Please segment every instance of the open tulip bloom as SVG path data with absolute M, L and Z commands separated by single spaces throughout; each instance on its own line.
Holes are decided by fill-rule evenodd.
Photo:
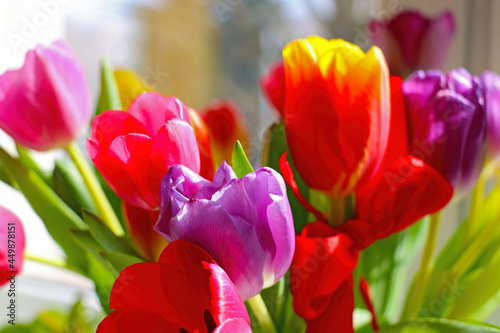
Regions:
M 370 22 L 376 45 L 367 51 L 340 39 L 328 40 L 315 36 L 290 42 L 283 50 L 282 57 L 259 82 L 278 119 L 266 132 L 258 170 L 253 169 L 244 150 L 249 147 L 249 127 L 235 103 L 223 98 L 198 112 L 175 97 L 165 97 L 144 85 L 137 91 L 140 81 L 129 71 L 114 72 L 104 61 L 97 114 L 91 120 L 90 99 L 82 65 L 68 43 L 60 41 L 28 51 L 23 67 L 0 74 L 0 127 L 16 141 L 19 155 L 14 157 L 0 147 L 0 180 L 22 192 L 67 257 L 64 267 L 93 280 L 103 313 L 94 327 L 100 333 L 164 332 L 181 333 L 230 333 L 409 332 L 500 333 L 500 328 L 481 323 L 500 305 L 500 204 L 500 75 L 487 71 L 475 77 L 462 67 L 445 73 L 425 67 L 440 65 L 454 30 L 454 21 L 449 12 L 430 20 L 415 12 L 405 12 L 391 20 Z M 25 240 L 20 220 L 0 203 L 0 285 L 13 283 L 22 270 Z M 442 208 L 463 203 L 470 196 L 470 211 L 439 253 L 435 250 L 440 220 L 450 218 Z M 28 149 L 43 151 L 63 147 L 71 158 L 58 163 L 50 176 L 39 167 Z M 68 319 L 78 332 L 91 332 L 90 324 L 79 319 L 77 302 Z M 85 144 L 90 166 L 75 141 L 86 127 L 91 130 Z M 45 329 L 48 321 L 37 320 L 25 329 Z M 416 264 L 417 271 L 410 281 L 408 268 Z M 405 79 L 393 74 L 414 72 Z M 405 297 L 405 281 L 411 282 Z

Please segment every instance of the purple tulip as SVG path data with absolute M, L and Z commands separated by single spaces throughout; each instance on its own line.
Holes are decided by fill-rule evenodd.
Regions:
M 486 114 L 484 102 L 484 88 L 479 78 L 473 76 L 462 67 L 445 74 L 437 70 L 419 71 L 412 74 L 403 84 L 403 91 L 406 99 L 410 132 L 410 153 L 418 157 L 435 168 L 452 184 L 456 193 L 464 193 L 472 188 L 476 182 L 483 166 L 486 154 L 486 141 L 487 131 Z
M 485 71 L 480 75 L 480 79 L 485 91 L 485 101 L 488 129 L 488 152 L 489 158 L 498 162 L 500 159 L 500 76 L 494 72 Z
M 373 44 L 381 48 L 386 58 L 391 74 L 396 75 L 405 76 L 417 69 L 429 69 L 441 67 L 448 51 L 451 41 L 455 31 L 455 24 L 453 16 L 449 11 L 446 11 L 436 18 L 429 18 L 416 11 L 404 11 L 387 21 L 380 21 L 374 20 L 368 23 L 369 35 Z
M 48 46 L 38 45 L 27 53 L 24 64 L 20 69 L 7 71 L 0 76 L 0 127 L 18 143 L 34 150 L 42 151 L 66 146 L 77 137 L 88 124 L 91 114 L 91 103 L 83 66 L 69 44 L 64 41 L 56 41 Z
M 223 162 L 216 173 L 213 182 L 208 181 L 183 165 L 172 166 L 163 179 L 161 194 L 160 216 L 155 229 L 166 237 L 167 241 L 182 240 L 191 242 L 203 247 L 227 273 L 237 288 L 244 300 L 248 299 L 256 295 L 264 288 L 271 286 L 284 276 L 290 266 L 295 246 L 293 220 L 287 197 L 285 184 L 281 175 L 269 168 L 262 168 L 238 179 L 230 166 Z

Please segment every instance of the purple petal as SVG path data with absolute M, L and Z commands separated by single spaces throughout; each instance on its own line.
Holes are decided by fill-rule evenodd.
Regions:
M 455 23 L 454 18 L 451 12 L 446 11 L 438 17 L 432 20 L 422 44 L 420 58 L 416 68 L 441 68 L 448 52 L 455 30 Z
M 500 76 L 492 72 L 486 71 L 481 74 L 480 79 L 483 86 L 485 99 L 485 105 L 487 117 L 488 135 L 488 152 L 491 158 L 496 159 L 500 158 Z

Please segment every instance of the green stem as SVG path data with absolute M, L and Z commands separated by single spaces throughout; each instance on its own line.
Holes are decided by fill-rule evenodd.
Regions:
M 468 218 L 465 227 L 465 233 L 463 239 L 464 242 L 468 242 L 471 238 L 476 228 L 476 226 L 479 216 L 479 214 L 482 203 L 484 187 L 484 181 L 483 177 L 480 177 L 472 193 L 471 204 Z
M 343 198 L 329 198 L 328 205 L 328 213 L 327 211 L 328 217 L 328 224 L 329 224 L 334 227 L 338 227 L 342 225 L 344 221 L 345 213 L 345 202 Z
M 403 314 L 403 319 L 408 319 L 419 311 L 427 284 L 429 277 L 429 269 L 436 243 L 439 227 L 439 223 L 441 212 L 438 212 L 430 216 L 428 234 L 421 261 L 420 268 L 416 275 L 413 288 L 410 292 L 408 305 Z
M 91 195 L 97 209 L 99 216 L 108 227 L 118 236 L 122 236 L 124 233 L 123 229 L 115 213 L 101 187 L 93 171 L 83 157 L 80 150 L 75 142 L 73 142 L 65 149 L 75 164 L 85 183 Z
M 277 333 L 276 327 L 260 294 L 258 295 L 248 300 L 247 299 L 247 303 L 250 307 L 255 315 L 260 327 L 264 333 Z
M 45 264 L 60 268 L 64 268 L 65 269 L 67 268 L 64 262 L 60 260 L 56 260 L 44 258 L 28 254 L 24 257 L 28 260 L 29 260 Z

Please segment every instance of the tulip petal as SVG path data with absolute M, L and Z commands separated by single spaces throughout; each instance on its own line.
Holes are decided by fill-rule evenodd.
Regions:
M 416 157 L 408 156 L 396 160 L 387 171 L 380 175 L 357 193 L 356 202 L 356 210 L 357 220 L 349 220 L 342 226 L 361 247 L 366 248 L 377 239 L 381 239 L 406 228 L 426 215 L 437 212 L 448 203 L 453 194 L 453 188 L 437 171 Z
M 158 219 L 159 213 L 158 211 L 146 210 L 129 204 L 123 201 L 122 207 L 124 214 L 123 214 L 126 226 L 132 239 L 142 255 L 150 261 L 156 261 L 163 250 L 168 243 L 166 241 L 164 237 L 154 230 L 154 227 Z
M 144 92 L 137 97 L 132 103 L 127 112 L 129 114 L 135 118 L 144 125 L 150 137 L 154 138 L 161 127 L 169 121 L 175 118 L 178 118 L 190 124 L 190 120 L 185 106 L 181 101 L 174 97 L 166 98 L 155 92 Z
M 149 180 L 151 192 L 156 193 L 159 201 L 160 188 L 161 180 L 171 166 L 178 164 L 184 165 L 198 174 L 200 170 L 200 157 L 196 138 L 193 130 L 189 123 L 179 119 L 172 119 L 160 128 L 153 142 L 151 154 L 151 168 L 149 171 Z
M 446 11 L 432 20 L 427 30 L 421 46 L 420 58 L 415 68 L 441 68 L 444 62 L 454 34 L 456 29 L 455 19 L 450 11 Z
M 268 73 L 260 78 L 260 82 L 261 88 L 264 94 L 269 101 L 277 112 L 277 116 L 281 119 L 285 118 L 284 117 L 285 101 L 285 72 L 284 65 L 282 61 L 278 61 L 273 63 Z
M 490 157 L 497 160 L 500 156 L 500 76 L 492 72 L 486 71 L 481 74 L 480 78 L 485 94 L 485 104 L 487 116 L 487 124 L 488 128 L 487 132 L 488 138 L 488 149 Z
M 4 207 L 0 206 L 0 243 L 1 247 L 0 252 L 0 286 L 9 283 L 12 272 L 16 275 L 20 273 L 23 267 L 25 243 L 25 235 L 23 227 L 18 217 Z M 10 254 L 8 249 L 14 249 L 14 255 Z
M 129 134 L 124 136 L 120 136 L 114 139 L 109 148 L 108 154 L 104 154 L 97 142 L 91 139 L 87 139 L 87 152 L 94 163 L 112 189 L 124 200 L 138 207 L 145 209 L 152 209 L 158 205 L 157 199 L 151 193 L 149 189 L 146 176 L 142 170 L 148 170 L 152 147 L 152 140 L 147 136 L 140 134 Z M 111 169 L 113 172 L 106 172 Z
M 110 307 L 116 309 L 111 315 L 107 317 L 99 327 L 98 332 L 111 332 L 115 329 L 136 327 L 141 330 L 151 327 L 153 332 L 157 332 L 156 327 L 178 332 L 181 328 L 189 332 L 204 332 L 207 328 L 207 312 L 211 317 L 217 327 L 229 319 L 241 319 L 240 327 L 245 323 L 249 328 L 249 319 L 244 305 L 234 286 L 226 274 L 203 249 L 191 243 L 176 241 L 166 247 L 162 254 L 158 263 L 142 263 L 133 265 L 126 268 L 121 272 L 115 283 L 111 294 Z
M 91 133 L 92 138 L 98 143 L 100 148 L 107 151 L 112 141 L 118 136 L 125 135 L 129 133 L 135 133 L 147 135 L 147 131 L 141 123 L 127 113 L 120 111 L 107 111 L 98 116 L 96 116 L 92 122 Z
M 328 306 L 319 317 L 312 319 L 306 319 L 307 327 L 306 333 L 327 332 L 332 331 L 332 328 L 335 328 L 335 332 L 350 333 L 354 333 L 353 322 L 354 301 L 354 297 L 352 275 L 349 278 L 345 280 L 329 298 Z
M 295 311 L 302 317 L 308 319 L 316 318 L 326 311 L 332 296 L 339 287 L 352 273 L 358 260 L 359 250 L 356 245 L 347 234 L 339 232 L 322 222 L 314 222 L 306 225 L 301 234 L 296 236 L 296 248 L 290 273 L 290 288 L 294 299 L 293 303 Z

